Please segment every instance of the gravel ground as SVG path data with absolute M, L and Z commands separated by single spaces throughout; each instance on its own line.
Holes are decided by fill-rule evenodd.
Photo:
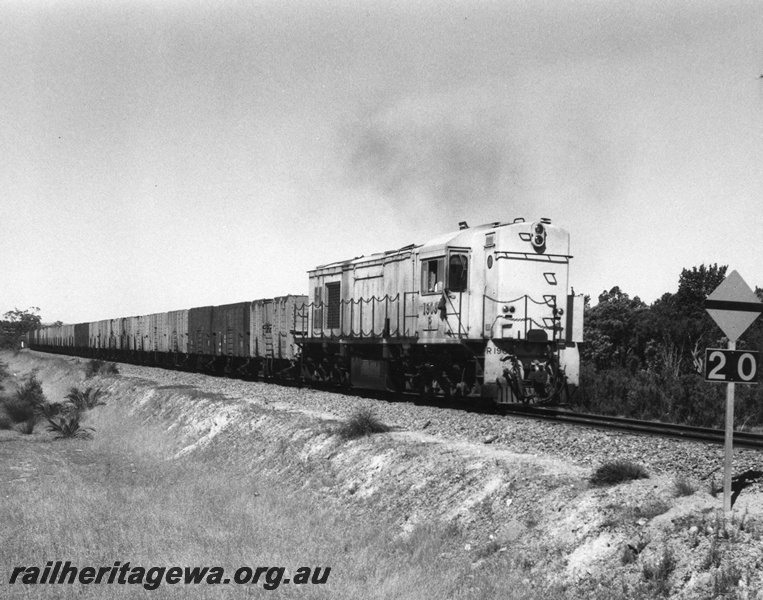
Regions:
M 151 379 L 162 385 L 192 385 L 204 391 L 271 405 L 275 408 L 304 410 L 321 413 L 340 419 L 346 418 L 360 407 L 369 407 L 381 421 L 399 430 L 422 431 L 430 435 L 481 444 L 488 443 L 514 452 L 565 460 L 579 466 L 594 468 L 607 461 L 627 459 L 645 466 L 650 473 L 686 478 L 698 482 L 714 480 L 720 486 L 722 479 L 723 447 L 686 441 L 655 438 L 569 425 L 534 421 L 523 417 L 478 414 L 452 409 L 416 405 L 410 402 L 392 402 L 361 398 L 335 393 L 238 380 L 124 364 L 119 364 L 122 375 Z M 759 451 L 738 449 L 734 455 L 734 473 L 739 474 L 749 470 L 763 471 L 763 457 Z

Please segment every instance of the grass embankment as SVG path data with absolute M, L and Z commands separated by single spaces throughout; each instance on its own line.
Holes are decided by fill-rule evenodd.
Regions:
M 3 543 L 0 550 L 3 584 L 7 584 L 13 567 L 23 565 L 45 567 L 46 561 L 67 560 L 78 566 L 112 566 L 116 560 L 138 566 L 221 566 L 231 573 L 238 567 L 283 566 L 293 573 L 298 567 L 332 567 L 326 585 L 281 586 L 279 595 L 321 597 L 433 598 L 451 596 L 459 587 L 455 573 L 430 571 L 437 558 L 453 540 L 451 531 L 428 529 L 405 541 L 397 539 L 381 518 L 370 524 L 321 508 L 311 496 L 300 497 L 281 488 L 277 482 L 260 480 L 255 474 L 220 468 L 210 457 L 169 459 L 175 449 L 163 433 L 133 422 L 132 417 L 106 407 L 87 421 L 97 430 L 93 441 L 53 442 L 47 434 L 10 438 L 0 445 L 0 458 L 4 497 L 0 528 Z M 141 595 L 139 586 L 93 585 L 16 586 L 3 585 L 10 596 L 54 598 L 87 595 L 102 598 Z M 154 598 L 188 596 L 214 598 L 246 593 L 245 586 L 231 585 L 161 586 L 150 594 Z M 258 591 L 265 594 L 261 580 Z
M 273 473 L 289 469 L 295 459 L 283 444 L 283 462 L 263 476 L 248 466 L 247 452 L 255 446 L 218 443 L 178 454 L 188 443 L 167 420 L 146 421 L 120 406 L 124 398 L 107 394 L 106 404 L 88 412 L 84 423 L 95 430 L 93 439 L 56 440 L 41 427 L 28 436 L 12 430 L 0 432 L 0 476 L 2 499 L 0 515 L 0 583 L 3 597 L 44 598 L 188 597 L 195 598 L 222 598 L 246 596 L 340 598 L 493 598 L 532 598 L 541 595 L 497 564 L 476 572 L 463 556 L 464 539 L 457 527 L 424 523 L 406 537 L 392 523 L 394 517 L 369 510 L 352 514 L 337 508 L 309 486 L 299 486 L 299 480 L 273 477 Z M 111 567 L 117 561 L 143 567 L 224 566 L 228 578 L 238 567 L 286 566 L 286 578 L 300 567 L 332 568 L 325 585 L 282 585 L 268 592 L 261 581 L 255 586 L 165 584 L 150 592 L 139 585 L 64 585 L 8 583 L 15 566 L 35 566 L 42 569 L 48 561 L 70 561 L 75 566 Z
M 73 386 L 104 390 L 101 396 L 79 394 L 69 403 L 94 405 L 83 413 L 83 426 L 94 428 L 93 437 L 58 440 L 41 425 L 25 435 L 18 427 L 0 432 L 0 597 L 21 598 L 223 598 L 254 597 L 410 599 L 602 600 L 667 597 L 695 600 L 719 597 L 753 598 L 761 560 L 759 519 L 745 514 L 734 525 L 711 517 L 717 502 L 686 482 L 675 489 L 667 478 L 644 479 L 639 466 L 616 461 L 595 472 L 590 484 L 555 463 L 447 441 L 422 440 L 411 432 L 391 433 L 368 412 L 342 423 L 324 421 L 312 414 L 268 404 L 274 394 L 297 393 L 260 385 L 247 386 L 246 401 L 204 391 L 226 386 L 158 385 L 127 376 L 86 378 L 86 363 L 21 355 L 11 365 L 17 381 L 36 366 L 48 401 L 64 401 Z M 58 560 L 78 567 L 155 567 L 223 567 L 229 580 L 239 567 L 284 567 L 288 572 L 252 585 L 162 583 L 153 591 L 137 585 L 83 584 L 8 584 L 15 566 L 43 567 Z M 302 567 L 332 569 L 323 585 L 284 583 Z M 2 395 L 14 394 L 13 378 L 8 378 Z

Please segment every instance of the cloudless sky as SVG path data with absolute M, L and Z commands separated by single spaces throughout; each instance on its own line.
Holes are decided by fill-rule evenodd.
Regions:
M 648 302 L 676 289 L 681 268 L 717 262 L 738 270 L 751 287 L 763 286 L 763 6 L 760 1 L 410 1 L 76 1 L 0 0 L 0 311 L 38 306 L 45 321 L 78 322 L 307 292 L 307 270 L 321 264 L 427 241 L 459 225 L 547 217 L 572 233 L 571 282 L 577 292 L 596 296 L 613 285 Z

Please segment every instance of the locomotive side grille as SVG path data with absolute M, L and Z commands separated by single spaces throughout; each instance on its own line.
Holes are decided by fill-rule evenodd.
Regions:
M 340 328 L 340 301 L 341 297 L 340 282 L 326 283 L 327 308 L 326 315 L 326 328 Z

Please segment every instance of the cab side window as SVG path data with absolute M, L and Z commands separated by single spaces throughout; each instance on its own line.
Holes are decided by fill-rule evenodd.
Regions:
M 454 254 L 450 256 L 448 272 L 448 290 L 454 292 L 462 292 L 467 290 L 468 282 L 468 260 L 467 256 L 460 254 Z
M 428 294 L 441 293 L 444 288 L 444 258 L 427 260 L 421 262 L 421 267 L 422 276 L 421 289 L 421 294 Z

